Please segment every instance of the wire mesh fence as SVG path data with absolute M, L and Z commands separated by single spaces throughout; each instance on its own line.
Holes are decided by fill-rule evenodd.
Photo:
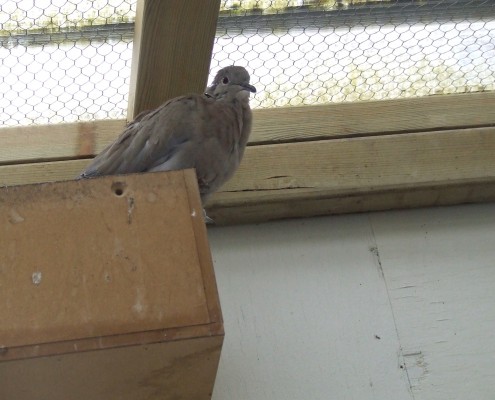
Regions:
M 254 108 L 307 105 L 491 90 L 495 90 L 495 1 L 485 0 L 222 0 L 211 64 L 211 75 L 220 67 L 233 64 L 246 65 L 258 90 L 251 103 Z M 0 3 L 0 125 L 67 122 L 126 117 L 136 0 L 7 0 Z
M 0 125 L 23 125 L 35 123 L 53 123 L 124 117 L 127 106 L 132 52 L 133 26 L 136 9 L 136 0 L 7 0 L 0 3 Z
M 228 1 L 223 1 L 223 9 L 219 21 L 213 57 L 212 68 L 229 63 L 247 64 L 252 72 L 255 86 L 261 89 L 251 102 L 256 107 L 295 106 L 335 102 L 388 99 L 417 96 L 491 90 L 495 90 L 495 2 L 484 0 L 385 0 L 247 1 Z

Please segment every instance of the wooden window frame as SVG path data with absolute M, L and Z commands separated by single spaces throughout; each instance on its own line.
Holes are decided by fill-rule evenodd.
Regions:
M 242 164 L 235 177 L 213 196 L 208 206 L 209 214 L 218 224 L 256 222 L 282 218 L 490 201 L 495 201 L 495 92 L 484 92 L 403 99 L 255 110 L 252 136 Z M 128 115 L 130 119 L 142 110 L 154 108 L 165 100 L 187 92 L 201 92 L 206 84 L 219 8 L 221 0 L 138 0 L 138 6 Z M 104 120 L 95 122 L 4 128 L 0 128 L 0 185 L 13 185 L 71 179 L 100 151 L 118 135 L 126 124 L 126 120 Z

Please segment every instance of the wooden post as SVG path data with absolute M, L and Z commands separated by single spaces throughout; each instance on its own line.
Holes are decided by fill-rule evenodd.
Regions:
M 128 120 L 132 120 L 141 111 L 155 108 L 168 99 L 190 92 L 202 92 L 206 86 L 220 4 L 220 0 L 138 0 L 135 33 L 128 112 Z

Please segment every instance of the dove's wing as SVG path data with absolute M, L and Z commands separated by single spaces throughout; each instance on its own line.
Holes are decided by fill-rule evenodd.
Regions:
M 191 145 L 199 141 L 204 123 L 201 116 L 207 103 L 214 101 L 199 95 L 190 95 L 172 99 L 155 110 L 150 112 L 131 122 L 117 139 L 99 154 L 81 174 L 84 178 L 102 175 L 121 174 L 148 171 L 165 164 L 169 165 L 169 169 L 179 169 L 192 167 L 194 165 L 173 165 L 174 161 L 183 163 L 185 158 L 182 153 L 191 151 Z

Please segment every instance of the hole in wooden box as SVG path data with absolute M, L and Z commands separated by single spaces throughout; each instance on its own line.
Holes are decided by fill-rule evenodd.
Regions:
M 115 195 L 119 197 L 123 195 L 125 192 L 126 184 L 123 182 L 113 182 L 111 188 L 111 189 Z

